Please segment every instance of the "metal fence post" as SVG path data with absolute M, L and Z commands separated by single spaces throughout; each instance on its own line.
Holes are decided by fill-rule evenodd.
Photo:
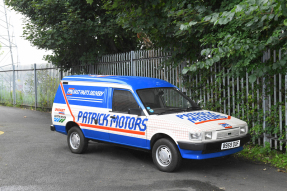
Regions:
M 136 71 L 135 62 L 133 61 L 134 57 L 134 51 L 131 51 L 131 59 L 130 57 L 131 61 L 130 63 L 131 63 L 132 72 L 132 76 L 136 76 Z
M 16 87 L 15 78 L 16 78 L 15 73 L 15 66 L 13 63 L 13 105 L 16 105 L 16 88 L 15 85 Z
M 62 65 L 61 63 L 60 70 L 60 80 L 64 79 L 63 78 L 63 70 Z
M 266 95 L 267 87 L 265 75 L 262 80 L 263 85 L 262 88 L 262 100 L 263 104 L 262 102 L 263 112 L 263 131 L 264 129 L 263 137 L 264 135 L 263 140 L 263 145 L 265 148 L 265 142 L 269 142 L 269 138 L 266 136 L 268 136 L 265 131 L 266 127 L 270 126 L 269 125 L 266 121 L 266 119 L 269 115 L 268 110 L 269 112 L 269 102 L 268 95 Z M 268 56 L 266 51 L 264 54 L 263 52 L 263 63 L 267 61 L 268 60 Z
M 36 68 L 36 64 L 34 64 L 34 82 L 35 96 L 35 110 L 37 110 L 37 77 Z
M 262 102 L 263 112 L 263 130 L 265 131 L 267 125 L 266 122 L 268 107 L 268 102 L 266 94 L 266 86 L 265 77 L 263 77 L 263 83 L 262 94 L 262 98 L 263 104 Z M 267 141 L 266 132 L 263 133 L 264 137 L 263 142 L 264 148 L 265 146 L 265 142 Z
M 287 93 L 286 95 L 287 89 L 287 74 L 285 74 L 285 131 L 286 135 L 285 140 L 287 136 L 287 130 L 286 125 L 287 127 L 287 120 L 286 122 L 287 118 L 287 107 L 286 109 L 287 105 Z

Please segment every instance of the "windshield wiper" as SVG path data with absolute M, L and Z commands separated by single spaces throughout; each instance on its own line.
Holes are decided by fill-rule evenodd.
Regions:
M 181 111 L 185 111 L 185 109 L 183 108 L 176 108 L 172 109 L 168 109 L 164 111 L 158 113 L 158 115 L 160 115 L 166 113 L 176 112 Z
M 186 111 L 199 110 L 203 109 L 199 107 L 188 107 L 190 108 L 186 108 Z
M 156 113 L 156 114 L 160 115 L 162 114 L 176 112 L 189 111 L 198 110 L 202 110 L 202 108 L 198 107 L 191 107 L 187 108 L 173 108 L 167 109 L 163 111 Z

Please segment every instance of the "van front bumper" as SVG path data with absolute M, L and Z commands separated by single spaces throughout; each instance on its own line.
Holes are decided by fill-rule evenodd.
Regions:
M 242 150 L 243 149 L 243 145 L 250 141 L 251 136 L 249 135 L 251 134 L 246 134 L 246 135 L 234 138 L 222 140 L 218 140 L 210 142 L 191 143 L 189 142 L 178 142 L 178 147 L 183 158 L 192 159 L 199 159 L 212 158 L 224 156 L 238 152 Z M 240 146 L 236 148 L 221 150 L 221 145 L 222 143 L 236 141 L 236 140 L 240 140 Z

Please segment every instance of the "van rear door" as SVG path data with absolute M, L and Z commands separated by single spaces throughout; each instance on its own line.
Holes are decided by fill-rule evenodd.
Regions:
M 70 83 L 64 85 L 66 95 L 66 99 L 71 110 L 74 116 L 74 120 L 81 128 L 85 137 L 93 139 L 97 139 L 107 141 L 109 140 L 109 131 L 102 128 L 96 123 L 99 119 L 100 116 L 102 119 L 105 114 L 108 115 L 110 109 L 108 107 L 108 97 L 109 87 L 102 87 L 94 86 L 94 83 L 89 83 L 81 84 L 73 82 L 68 82 Z

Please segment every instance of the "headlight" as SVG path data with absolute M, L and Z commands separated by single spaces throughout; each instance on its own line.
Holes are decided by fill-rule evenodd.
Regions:
M 190 133 L 190 139 L 193 140 L 201 140 L 202 138 L 201 133 Z
M 205 132 L 205 140 L 213 139 L 212 138 L 212 132 Z
M 246 134 L 247 128 L 245 125 L 244 127 L 240 127 L 240 134 Z

